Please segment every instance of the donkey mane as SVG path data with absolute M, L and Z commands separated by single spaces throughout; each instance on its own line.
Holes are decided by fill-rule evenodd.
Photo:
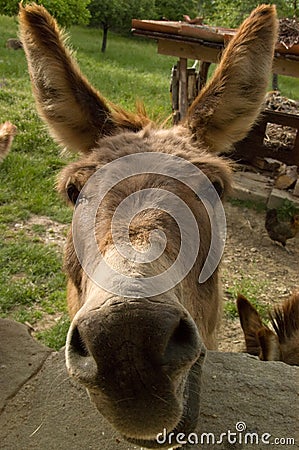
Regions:
M 108 102 L 112 114 L 113 120 L 117 127 L 135 132 L 139 131 L 148 125 L 153 123 L 147 115 L 144 104 L 141 102 L 136 102 L 136 113 L 124 110 L 117 105 L 110 102 Z
M 299 331 L 299 292 L 296 292 L 280 306 L 275 307 L 273 312 L 270 312 L 270 317 L 271 323 L 279 339 L 279 343 L 285 343 L 289 339 L 293 337 L 295 333 Z

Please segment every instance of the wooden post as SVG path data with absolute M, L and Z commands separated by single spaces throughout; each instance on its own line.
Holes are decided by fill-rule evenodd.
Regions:
M 268 157 L 277 159 L 288 165 L 295 165 L 299 166 L 299 117 L 293 114 L 276 111 L 265 110 L 261 114 L 257 123 L 252 129 L 246 138 L 238 142 L 235 146 L 235 150 L 232 155 L 236 159 L 240 160 L 244 159 L 250 162 L 257 156 L 261 158 Z M 293 128 L 296 130 L 296 135 L 293 146 L 287 151 L 275 151 L 271 146 L 269 147 L 264 144 L 264 140 L 268 123 L 271 123 Z
M 278 74 L 274 73 L 272 75 L 272 89 L 277 91 L 279 90 L 278 79 Z
M 178 72 L 177 65 L 176 65 L 172 68 L 171 79 L 170 91 L 171 93 L 172 111 L 173 117 L 173 124 L 177 124 L 178 123 L 180 118 L 179 109 L 179 89 L 178 76 Z
M 187 69 L 187 93 L 188 107 L 190 106 L 196 97 L 197 95 L 196 76 L 196 72 L 195 68 L 192 67 Z
M 179 104 L 180 120 L 181 120 L 186 116 L 188 108 L 187 89 L 187 59 L 185 58 L 180 58 L 178 66 L 179 80 Z
M 295 139 L 293 153 L 293 158 L 294 164 L 296 164 L 299 168 L 299 127 L 298 127 Z
M 198 78 L 198 92 L 204 87 L 207 81 L 208 73 L 209 68 L 211 64 L 210 62 L 202 61 L 200 63 Z

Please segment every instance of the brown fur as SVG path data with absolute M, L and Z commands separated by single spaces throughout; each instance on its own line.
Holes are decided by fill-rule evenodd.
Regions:
M 9 38 L 6 42 L 6 47 L 9 49 L 18 50 L 23 48 L 22 42 L 20 40 L 13 38 Z
M 130 278 L 132 294 L 130 298 L 107 293 L 89 278 L 79 263 L 70 232 L 65 252 L 65 268 L 68 275 L 68 303 L 72 322 L 68 335 L 66 349 L 67 366 L 70 374 L 85 385 L 97 407 L 105 416 L 127 439 L 146 447 L 156 446 L 155 435 L 163 429 L 188 432 L 194 429 L 198 415 L 200 372 L 205 346 L 209 349 L 217 348 L 216 334 L 221 312 L 221 290 L 218 269 L 202 284 L 198 284 L 198 277 L 208 254 L 211 238 L 210 223 L 206 208 L 187 186 L 173 178 L 155 174 L 144 174 L 120 182 L 106 195 L 97 211 L 95 227 L 96 242 L 110 265 Z M 33 5 L 20 8 L 20 28 L 38 110 L 57 142 L 69 149 L 81 152 L 82 158 L 63 169 L 58 180 L 58 190 L 71 204 L 75 203 L 82 188 L 97 170 L 122 156 L 143 153 L 167 154 L 180 157 L 192 163 L 204 172 L 221 195 L 229 191 L 231 184 L 231 166 L 227 160 L 216 155 L 218 151 L 228 150 L 232 144 L 246 135 L 259 113 L 271 69 L 277 26 L 274 6 L 259 6 L 244 23 L 229 45 L 213 79 L 192 105 L 185 122 L 166 131 L 154 125 L 140 108 L 136 114 L 124 111 L 108 101 L 91 86 L 81 73 L 65 44 L 65 40 L 54 20 L 43 7 Z M 141 264 L 124 258 L 116 251 L 114 239 L 124 240 L 125 226 L 121 218 L 112 239 L 111 221 L 118 205 L 132 193 L 148 188 L 169 191 L 180 197 L 192 212 L 196 220 L 201 238 L 200 247 L 195 263 L 187 276 L 168 291 L 156 296 L 142 296 L 136 287 L 138 280 L 161 273 L 173 263 L 180 249 L 180 232 L 173 218 L 158 205 L 137 214 L 129 224 L 129 236 L 132 246 L 142 251 L 147 249 L 151 233 L 159 229 L 167 236 L 167 245 L 162 255 L 150 264 Z M 92 262 L 94 249 L 88 236 L 83 236 L 84 258 Z M 92 217 L 86 217 L 86 226 L 93 230 Z M 89 185 L 91 195 L 97 195 L 97 185 Z M 181 172 L 180 162 L 171 168 L 176 174 Z M 80 226 L 74 219 L 73 230 Z
M 273 331 L 266 325 L 262 321 L 257 311 L 244 296 L 238 295 L 237 303 L 241 325 L 244 333 L 246 345 L 246 351 L 250 354 L 256 355 L 261 359 L 265 361 L 271 361 L 275 360 L 282 361 L 291 365 L 299 365 L 299 292 L 294 294 L 280 306 L 274 308 L 273 312 L 268 313 Z
M 16 126 L 15 126 L 8 121 L 0 125 L 0 162 L 6 157 L 10 150 L 12 143 L 13 140 L 17 130 Z

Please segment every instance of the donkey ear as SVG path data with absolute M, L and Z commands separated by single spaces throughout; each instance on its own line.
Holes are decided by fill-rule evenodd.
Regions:
M 61 144 L 71 150 L 86 152 L 93 147 L 100 136 L 110 134 L 115 127 L 107 102 L 88 82 L 81 73 L 65 44 L 65 38 L 59 30 L 55 21 L 42 6 L 29 5 L 25 7 L 20 6 L 20 34 L 26 55 L 34 93 L 39 114 L 48 125 L 52 136 Z
M 281 352 L 279 340 L 277 336 L 274 332 L 266 328 L 262 328 L 258 333 L 258 337 L 260 344 L 261 348 L 261 352 L 260 359 L 267 361 L 278 361 L 282 360 L 281 356 Z
M 211 81 L 200 93 L 191 106 L 189 110 L 186 123 L 193 134 L 200 142 L 204 142 L 211 150 L 216 152 L 229 150 L 234 143 L 244 138 L 254 123 L 261 109 L 266 91 L 271 71 L 274 48 L 277 34 L 277 27 L 276 11 L 274 6 L 261 5 L 253 11 L 249 17 L 241 26 L 236 34 L 227 47 Z
M 241 326 L 243 330 L 245 339 L 247 353 L 257 356 L 259 356 L 261 352 L 260 341 L 259 343 L 258 334 L 259 330 L 265 328 L 256 309 L 243 295 L 239 294 L 237 300 L 237 307 L 239 315 Z

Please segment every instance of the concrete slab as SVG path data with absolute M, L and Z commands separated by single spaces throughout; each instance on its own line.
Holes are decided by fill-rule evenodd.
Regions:
M 183 449 L 213 449 L 217 450 L 233 448 L 247 450 L 252 448 L 267 449 L 269 444 L 261 444 L 262 436 L 267 435 L 270 444 L 277 439 L 295 439 L 295 443 L 275 447 L 294 450 L 299 448 L 298 423 L 299 412 L 298 393 L 299 368 L 288 366 L 282 363 L 266 363 L 248 355 L 213 352 L 209 352 L 203 371 L 200 422 L 195 435 L 187 437 L 188 444 L 184 445 Z M 66 374 L 63 349 L 59 353 L 50 352 L 39 371 L 26 381 L 15 395 L 8 398 L 0 418 L 0 448 L 7 450 L 131 450 L 140 448 L 124 442 L 92 405 L 84 389 L 72 383 Z M 14 333 L 11 340 L 10 332 L 13 328 L 8 326 L 6 342 L 10 341 L 12 355 L 23 352 L 23 334 Z M 19 385 L 18 368 L 16 364 L 7 375 Z M 251 435 L 250 439 L 259 439 L 258 445 L 245 443 L 245 431 Z M 238 444 L 232 445 L 228 434 L 237 432 Z M 32 341 L 33 349 L 37 343 Z
M 293 191 L 293 195 L 296 197 L 299 197 L 299 177 L 298 179 L 295 186 Z
M 7 319 L 0 319 L 0 340 L 1 344 L 0 355 L 0 412 L 4 407 L 8 399 L 15 395 L 22 386 L 40 369 L 44 362 L 52 351 L 32 339 L 26 326 Z
M 269 179 L 261 175 L 255 174 L 251 174 L 244 172 L 235 172 L 233 178 L 233 187 L 232 198 L 240 200 L 248 200 L 264 204 L 266 205 L 271 191 L 271 187 L 269 184 Z
M 299 209 L 299 198 L 294 196 L 288 192 L 275 188 L 273 188 L 270 194 L 267 204 L 267 208 L 270 209 L 275 208 L 279 208 L 284 202 L 286 200 L 293 203 L 295 207 Z
M 286 199 L 287 200 L 294 204 L 295 208 L 299 208 L 299 197 L 285 190 L 279 189 L 273 187 L 273 181 L 268 177 L 262 175 L 249 172 L 239 172 L 241 171 L 233 173 L 233 189 L 231 197 L 235 199 L 247 201 L 248 200 L 258 203 L 264 204 L 268 209 L 281 207 Z M 299 194 L 299 187 L 298 192 Z
M 57 353 L 53 353 L 46 361 L 42 368 L 18 393 L 9 403 L 0 417 L 0 427 L 1 431 L 0 448 L 7 450 L 85 450 L 89 449 L 98 450 L 128 450 L 139 449 L 139 447 L 125 443 L 121 438 L 110 426 L 91 403 L 85 390 L 71 382 L 66 372 L 64 358 L 64 350 Z

